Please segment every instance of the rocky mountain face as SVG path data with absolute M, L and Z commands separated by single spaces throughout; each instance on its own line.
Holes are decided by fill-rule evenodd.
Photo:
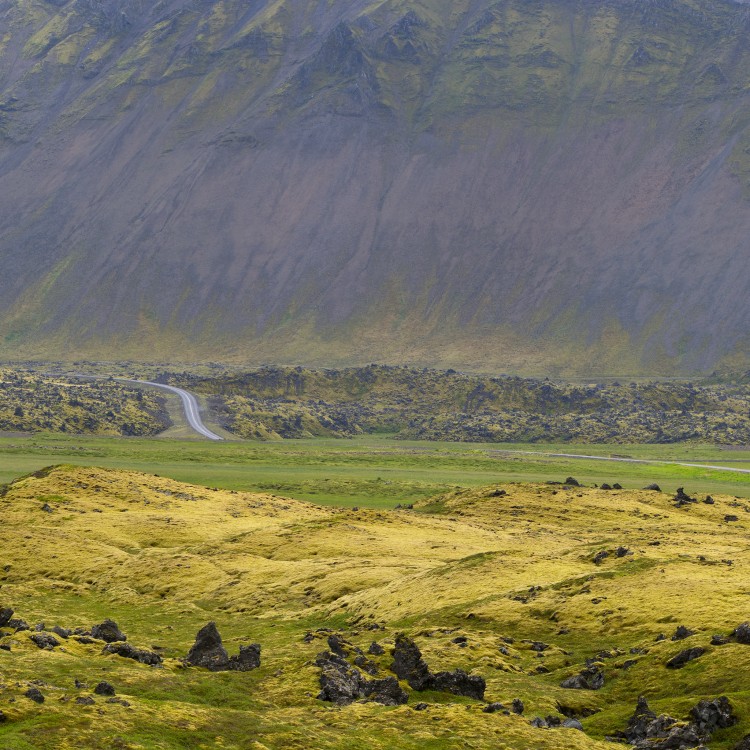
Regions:
M 670 373 L 748 364 L 750 191 L 750 11 L 745 4 L 708 0 L 276 0 L 0 0 L 0 356 L 211 358 L 337 365 L 376 360 L 524 372 Z

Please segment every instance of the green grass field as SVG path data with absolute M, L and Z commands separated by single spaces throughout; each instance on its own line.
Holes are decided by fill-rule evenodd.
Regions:
M 153 439 L 38 435 L 31 437 L 0 437 L 0 483 L 49 465 L 62 463 L 143 471 L 199 485 L 238 490 L 261 490 L 326 505 L 385 507 L 408 503 L 448 489 L 486 485 L 494 482 L 563 480 L 570 475 L 587 484 L 618 482 L 627 488 L 638 488 L 655 481 L 667 492 L 683 485 L 688 492 L 711 492 L 750 497 L 750 475 L 669 464 L 620 463 L 530 454 L 557 453 L 628 457 L 654 461 L 681 461 L 750 469 L 750 451 L 698 445 L 599 446 L 583 445 L 528 445 L 409 442 L 370 436 L 346 440 L 324 439 L 259 443 L 238 441 L 215 443 L 199 440 Z

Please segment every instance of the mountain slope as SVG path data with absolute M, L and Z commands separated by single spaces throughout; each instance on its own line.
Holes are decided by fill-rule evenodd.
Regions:
M 750 222 L 746 191 L 750 183 L 747 33 L 750 17 L 744 4 L 671 0 L 629 3 L 582 0 L 417 2 L 289 2 L 90 0 L 35 2 L 0 2 L 0 248 L 5 272 L 0 283 L 2 353 L 30 355 L 218 357 L 332 364 L 382 360 L 501 369 L 665 373 L 747 361 L 750 271 L 745 261 Z

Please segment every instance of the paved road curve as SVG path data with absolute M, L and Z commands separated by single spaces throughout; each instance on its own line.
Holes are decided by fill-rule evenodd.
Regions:
M 223 440 L 223 438 L 211 431 L 205 426 L 200 417 L 198 403 L 195 397 L 187 391 L 176 387 L 150 381 L 136 380 L 121 378 L 116 378 L 117 381 L 136 383 L 152 386 L 178 394 L 182 401 L 187 420 L 191 428 L 208 439 L 213 440 Z

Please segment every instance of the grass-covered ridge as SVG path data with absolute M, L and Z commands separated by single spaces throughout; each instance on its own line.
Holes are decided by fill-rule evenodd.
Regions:
M 726 645 L 710 645 L 712 634 L 728 634 L 748 617 L 745 590 L 749 505 L 728 495 L 677 506 L 673 493 L 514 483 L 451 492 L 420 502 L 411 510 L 349 510 L 321 507 L 272 495 L 212 490 L 133 472 L 62 466 L 33 474 L 8 485 L 0 499 L 6 551 L 0 602 L 29 623 L 85 629 L 111 616 L 135 646 L 162 654 L 161 670 L 100 652 L 102 644 L 64 640 L 52 650 L 40 650 L 24 632 L 3 627 L 0 692 L 0 744 L 15 748 L 192 748 L 196 747 L 257 748 L 605 748 L 604 736 L 624 728 L 641 693 L 653 709 L 684 720 L 698 700 L 727 694 L 740 723 L 714 733 L 710 748 L 729 749 L 750 729 L 750 648 L 730 638 Z M 385 655 L 371 656 L 381 677 L 391 675 L 389 650 L 398 631 L 413 636 L 433 671 L 462 668 L 487 680 L 486 701 L 524 701 L 524 716 L 482 712 L 483 703 L 445 693 L 411 691 L 407 705 L 393 708 L 365 702 L 337 708 L 317 700 L 320 671 L 313 662 L 329 634 L 327 627 L 366 652 L 373 640 L 384 646 Z M 231 653 L 242 643 L 261 643 L 262 665 L 252 672 L 213 673 L 180 665 L 199 628 L 214 619 Z M 588 658 L 604 673 L 605 685 L 597 691 L 564 689 L 559 682 L 581 671 Z M 585 730 L 534 728 L 528 721 L 536 716 L 562 716 L 561 711 L 579 716 Z M 93 695 L 94 705 L 76 703 L 105 678 L 128 707 Z M 702 646 L 707 652 L 681 669 L 669 670 L 665 662 L 683 649 Z M 47 698 L 40 706 L 23 695 L 33 683 Z M 669 640 L 679 624 L 695 632 L 683 641 Z M 428 703 L 425 712 L 412 710 L 418 702 Z
M 216 420 L 232 433 L 244 438 L 265 440 L 312 437 L 350 437 L 358 434 L 389 433 L 403 439 L 486 442 L 675 443 L 689 441 L 733 445 L 750 444 L 750 388 L 741 382 L 704 381 L 574 382 L 506 376 L 496 377 L 437 370 L 379 365 L 338 370 L 295 367 L 266 367 L 248 371 L 232 370 L 213 375 L 162 373 L 160 379 L 196 391 L 209 399 Z

